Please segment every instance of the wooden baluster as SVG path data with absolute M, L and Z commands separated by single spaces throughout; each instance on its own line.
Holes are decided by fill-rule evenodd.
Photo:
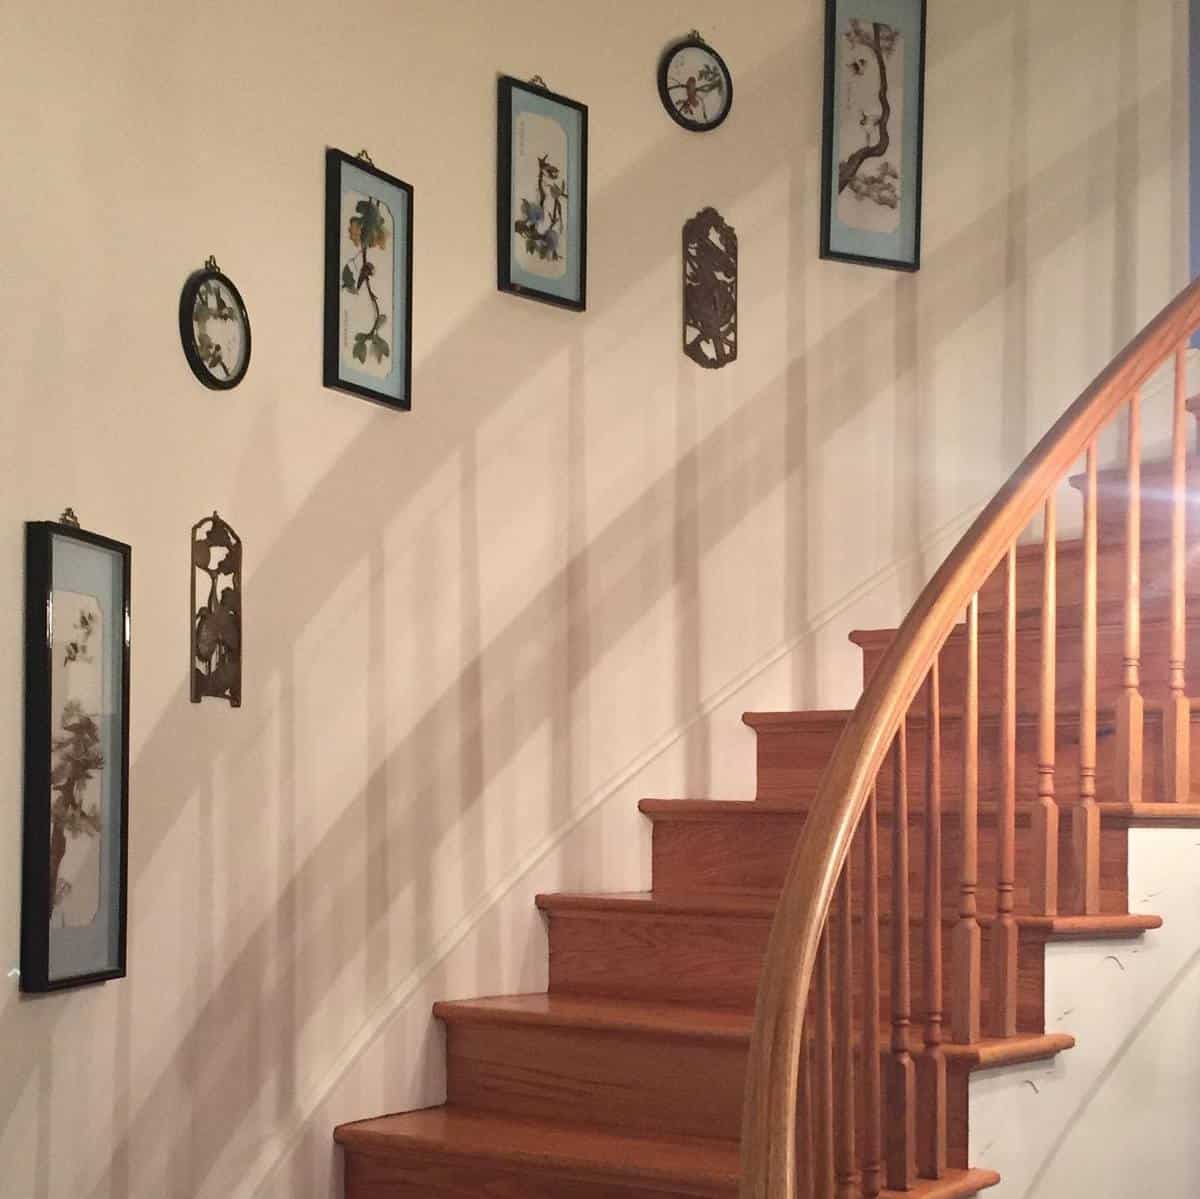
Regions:
M 1190 793 L 1190 704 L 1185 691 L 1186 643 L 1186 543 L 1187 465 L 1186 362 L 1185 346 L 1176 351 L 1172 454 L 1172 495 L 1169 653 L 1169 694 L 1164 715 L 1164 798 L 1166 802 L 1182 803 L 1188 801 Z
M 815 1004 L 814 1069 L 815 1079 L 813 1096 L 815 1113 L 813 1124 L 814 1139 L 813 1178 L 815 1194 L 819 1197 L 833 1196 L 835 1183 L 834 1158 L 834 1101 L 833 1028 L 831 991 L 830 930 L 827 924 L 822 936 L 817 956 L 815 982 L 816 991 Z
M 940 696 L 939 660 L 935 658 L 926 684 L 927 694 L 924 871 L 924 970 L 925 1016 L 924 1050 L 917 1060 L 917 1092 L 923 1117 L 918 1157 L 921 1176 L 928 1178 L 942 1178 L 947 1168 L 948 1110 L 946 1059 L 943 1047 L 942 830 Z
M 1018 928 L 1014 915 L 1016 795 L 1016 545 L 1006 555 L 1005 594 L 1003 618 L 1002 689 L 999 733 L 1000 789 L 997 816 L 997 918 L 993 932 L 993 996 L 990 1034 L 997 1037 L 1012 1037 L 1017 1030 Z
M 880 972 L 878 814 L 877 794 L 873 787 L 864 817 L 865 826 L 863 839 L 864 917 L 863 1049 L 864 1143 L 863 1199 L 877 1199 L 883 1186 L 882 1085 L 881 1065 L 880 1004 L 881 983 Z
M 836 929 L 838 983 L 836 1005 L 835 1070 L 836 1096 L 836 1199 L 861 1199 L 861 1175 L 857 1166 L 856 1115 L 857 1092 L 855 1086 L 854 1051 L 854 967 L 852 921 L 852 857 L 847 857 L 840 883 L 836 909 Z
M 910 1190 L 916 1181 L 915 1068 L 909 1045 L 909 1031 L 911 1023 L 909 865 L 907 779 L 907 731 L 905 718 L 900 724 L 893 750 L 894 783 L 892 868 L 893 890 L 891 920 L 892 942 L 892 1034 L 887 1075 L 887 1187 L 896 1190 Z
M 1057 596 L 1056 573 L 1056 497 L 1052 491 L 1046 501 L 1043 534 L 1043 572 L 1037 768 L 1038 772 L 1037 796 L 1032 819 L 1033 856 L 1031 886 L 1033 908 L 1037 915 L 1058 915 L 1058 874 L 1059 814 L 1055 796 L 1056 702 L 1056 610 Z
M 1140 395 L 1135 393 L 1130 402 L 1129 417 L 1127 471 L 1127 502 L 1125 540 L 1125 598 L 1122 688 L 1117 707 L 1117 799 L 1125 803 L 1140 803 L 1143 797 L 1144 708 L 1140 682 L 1141 582 L 1141 519 L 1140 458 L 1141 452 Z
M 962 722 L 961 863 L 959 919 L 953 934 L 953 978 L 951 1016 L 954 1040 L 963 1045 L 981 1040 L 981 932 L 977 917 L 978 863 L 978 651 L 978 595 L 972 597 L 967 612 L 966 637 L 966 672 Z
M 802 1037 L 800 1067 L 798 1079 L 796 1142 L 796 1183 L 797 1199 L 820 1199 L 814 1192 L 814 1132 L 812 1020 L 807 1018 Z
M 1071 810 L 1072 865 L 1075 879 L 1077 908 L 1082 915 L 1098 914 L 1100 906 L 1100 817 L 1096 800 L 1097 610 L 1097 448 L 1094 442 L 1087 450 L 1083 540 L 1084 546 L 1081 688 L 1079 744 L 1079 802 Z

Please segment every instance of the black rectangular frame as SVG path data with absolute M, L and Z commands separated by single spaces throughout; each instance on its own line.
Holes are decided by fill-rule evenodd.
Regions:
M 498 83 L 497 161 L 497 277 L 499 290 L 577 312 L 586 311 L 588 248 L 588 171 L 589 149 L 588 109 L 586 105 L 531 82 L 526 82 L 510 76 L 500 76 Z M 511 196 L 512 147 L 512 93 L 514 89 L 527 91 L 577 111 L 581 117 L 580 141 L 582 198 L 580 222 L 580 239 L 581 255 L 578 300 L 570 300 L 513 282 L 511 275 L 510 236 L 513 220 Z
M 323 382 L 325 387 L 353 394 L 401 411 L 410 411 L 412 404 L 412 353 L 414 189 L 411 185 L 380 169 L 364 157 L 355 157 L 335 148 L 326 148 L 325 252 Z M 344 165 L 352 165 L 405 192 L 408 198 L 407 234 L 405 240 L 406 272 L 404 395 L 399 398 L 342 378 L 339 372 L 339 319 L 338 298 L 340 290 L 339 253 L 341 210 L 341 170 Z
M 834 91 L 836 64 L 836 12 L 838 0 L 826 0 L 825 27 L 825 63 L 823 125 L 821 234 L 820 255 L 822 259 L 876 267 L 910 273 L 919 271 L 921 262 L 923 199 L 925 103 L 926 51 L 928 19 L 928 0 L 921 0 L 921 34 L 919 43 L 916 212 L 913 261 L 883 259 L 831 250 L 831 238 L 833 127 L 835 98 Z
M 130 702 L 131 548 L 126 544 L 58 522 L 26 522 L 24 798 L 20 990 L 29 993 L 45 993 L 126 976 L 127 969 L 129 720 Z M 50 748 L 52 739 L 50 605 L 54 587 L 52 540 L 56 535 L 117 553 L 122 561 L 124 643 L 121 681 L 120 774 L 118 793 L 120 813 L 117 965 L 113 969 L 55 979 L 49 977 L 50 912 L 48 903 L 49 883 L 50 822 L 47 816 L 47 799 L 50 789 Z

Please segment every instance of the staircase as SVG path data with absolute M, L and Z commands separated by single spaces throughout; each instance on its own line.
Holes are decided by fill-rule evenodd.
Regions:
M 968 1164 L 969 1080 L 974 1071 L 1052 1058 L 1074 1046 L 1071 1036 L 1045 1032 L 1045 946 L 1061 939 L 1135 939 L 1160 926 L 1158 918 L 1128 912 L 1128 829 L 1143 824 L 1200 825 L 1190 762 L 1200 762 L 1196 713 L 1184 696 L 1200 694 L 1200 631 L 1190 607 L 1200 601 L 1200 567 L 1185 550 L 1187 438 L 1182 344 L 1200 321 L 1200 290 L 1193 284 L 1079 400 L 975 527 L 943 568 L 902 628 L 857 632 L 867 690 L 856 712 L 747 713 L 758 744 L 756 801 L 643 800 L 639 808 L 653 823 L 653 890 L 647 894 L 539 895 L 549 934 L 549 993 L 438 1003 L 434 1013 L 446 1026 L 448 1095 L 444 1106 L 339 1126 L 348 1199 L 834 1199 L 900 1195 L 936 1199 L 974 1195 L 1000 1179 Z M 1136 388 L 1173 352 L 1177 371 L 1172 459 L 1141 464 Z M 1054 489 L 1083 453 L 1081 537 L 1057 540 Z M 1103 422 L 1130 411 L 1128 464 L 1112 473 L 1096 469 L 1095 438 Z M 1049 539 L 1017 545 L 1017 534 L 1042 509 Z M 941 595 L 959 595 L 941 616 Z

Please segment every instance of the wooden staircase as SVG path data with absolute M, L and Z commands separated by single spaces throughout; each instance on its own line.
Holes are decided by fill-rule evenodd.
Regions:
M 998 1181 L 996 1173 L 968 1166 L 969 1078 L 977 1070 L 1053 1058 L 1075 1042 L 1045 1028 L 1045 948 L 1054 940 L 1137 938 L 1161 924 L 1155 916 L 1129 914 L 1128 829 L 1139 824 L 1200 824 L 1195 779 L 1187 802 L 1166 803 L 1163 763 L 1171 612 L 1172 512 L 1169 464 L 1145 464 L 1141 476 L 1141 659 L 1145 708 L 1142 795 L 1136 804 L 1123 795 L 1117 712 L 1126 662 L 1128 488 L 1126 471 L 1095 475 L 1095 771 L 1100 845 L 1092 879 L 1074 836 L 1085 692 L 1078 629 L 1086 622 L 1087 536 L 1056 543 L 1054 697 L 1046 696 L 1044 545 L 1024 544 L 1013 554 L 1017 581 L 1010 602 L 1006 562 L 978 591 L 978 635 L 959 626 L 940 651 L 937 702 L 920 692 L 875 791 L 875 817 L 858 827 L 843 888 L 818 956 L 800 1061 L 795 1186 L 804 1199 L 906 1194 L 923 1199 L 973 1195 Z M 448 1095 L 443 1107 L 343 1124 L 334 1134 L 344 1151 L 346 1199 L 734 1199 L 742 1182 L 740 1143 L 756 1001 L 773 918 L 825 770 L 851 714 L 843 712 L 748 713 L 758 743 L 755 802 L 644 799 L 639 808 L 653 823 L 653 890 L 647 894 L 539 895 L 549 939 L 549 993 L 439 1003 L 434 1012 L 446 1027 Z M 1057 903 L 1048 914 L 1038 870 L 1039 727 L 1053 727 L 1058 779 Z M 966 979 L 955 935 L 971 853 L 978 859 L 974 889 L 983 967 Z M 853 633 L 869 681 L 896 630 Z M 1200 694 L 1200 626 L 1188 620 L 1187 694 Z M 888 1089 L 881 1128 L 868 1115 L 866 1092 L 843 1080 L 865 1077 Z M 1014 727 L 1016 814 L 1004 804 L 1006 720 Z M 964 987 L 976 995 L 979 1036 L 955 1037 Z M 1016 932 L 1015 975 L 1004 967 L 1001 947 L 1011 928 L 999 906 L 1000 894 L 1009 895 Z M 963 807 L 964 754 L 978 752 L 977 795 Z M 1200 604 L 1200 555 L 1188 556 L 1187 605 Z M 886 1187 L 904 1170 L 905 1153 L 920 1167 L 901 1191 Z M 1009 613 L 1017 647 L 1011 683 L 1006 672 Z M 918 921 L 934 904 L 942 919 Z

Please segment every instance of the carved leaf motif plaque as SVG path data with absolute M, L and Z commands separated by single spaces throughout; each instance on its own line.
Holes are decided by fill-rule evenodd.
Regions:
M 713 369 L 721 367 L 737 359 L 737 278 L 738 246 L 736 233 L 713 208 L 707 208 L 685 223 L 683 231 L 684 283 L 684 319 L 683 346 L 685 354 L 702 367 Z
M 191 538 L 192 575 L 191 598 L 191 701 L 198 704 L 204 696 L 227 699 L 233 707 L 240 707 L 242 684 L 242 541 L 236 532 L 215 512 L 192 527 Z

